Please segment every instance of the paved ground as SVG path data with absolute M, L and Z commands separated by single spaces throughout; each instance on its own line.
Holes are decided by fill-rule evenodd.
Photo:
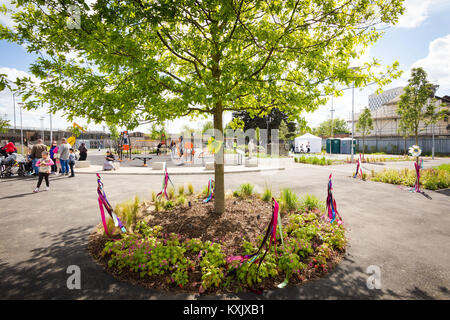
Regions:
M 427 192 L 428 197 L 405 191 L 396 186 L 379 183 L 358 181 L 349 177 L 354 170 L 354 165 L 342 165 L 323 167 L 293 163 L 291 159 L 287 164 L 286 170 L 277 172 L 226 174 L 226 189 L 234 189 L 243 182 L 253 182 L 261 192 L 267 182 L 276 190 L 283 187 L 290 187 L 300 195 L 310 193 L 325 199 L 328 174 L 333 171 L 334 193 L 338 207 L 348 229 L 350 244 L 346 258 L 328 277 L 301 286 L 266 292 L 261 296 L 246 294 L 223 296 L 219 298 L 290 299 L 450 299 L 450 235 L 449 192 Z M 74 178 L 58 177 L 51 178 L 51 191 L 32 194 L 36 182 L 35 178 L 0 180 L 0 299 L 35 299 L 39 298 L 60 299 L 119 299 L 198 298 L 188 295 L 166 296 L 155 291 L 132 286 L 115 280 L 92 261 L 87 252 L 86 245 L 90 231 L 100 220 L 96 197 L 96 180 L 94 175 L 79 175 Z M 103 179 L 108 197 L 113 204 L 137 194 L 148 199 L 152 190 L 159 190 L 162 177 L 134 175 L 105 175 Z M 66 286 L 67 277 L 66 270 L 69 265 L 78 265 L 81 269 L 82 289 L 69 291 Z M 366 268 L 375 264 L 381 268 L 381 290 L 368 290 Z M 209 175 L 189 176 L 178 175 L 172 179 L 175 184 L 192 182 L 197 191 L 209 180 Z M 425 162 L 426 167 L 450 161 L 445 159 Z M 412 162 L 398 163 L 390 164 L 398 168 L 412 166 Z

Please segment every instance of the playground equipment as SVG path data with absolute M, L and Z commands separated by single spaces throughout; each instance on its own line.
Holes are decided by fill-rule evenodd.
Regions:
M 128 133 L 128 131 L 124 131 L 120 133 L 120 135 L 118 144 L 118 148 L 117 152 L 119 157 L 119 161 L 123 161 L 125 157 L 126 159 L 131 160 L 132 151 L 131 149 L 131 145 Z

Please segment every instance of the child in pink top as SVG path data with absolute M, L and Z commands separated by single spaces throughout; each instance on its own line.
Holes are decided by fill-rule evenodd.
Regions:
M 39 192 L 39 189 L 43 179 L 45 178 L 46 185 L 46 189 L 48 192 L 49 188 L 49 175 L 51 171 L 51 166 L 55 164 L 49 156 L 47 151 L 43 151 L 42 154 L 42 158 L 37 161 L 35 166 L 39 168 L 38 181 L 38 183 L 36 188 L 34 191 L 35 193 Z

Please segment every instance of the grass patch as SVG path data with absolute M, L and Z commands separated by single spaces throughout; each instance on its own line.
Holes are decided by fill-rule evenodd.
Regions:
M 324 211 L 326 206 L 324 201 L 321 201 L 320 199 L 313 195 L 307 194 L 301 199 L 300 203 L 300 207 L 301 207 L 303 211 L 312 211 L 317 209 L 320 210 Z
M 288 188 L 284 188 L 280 193 L 279 204 L 281 212 L 289 212 L 293 211 L 297 209 L 299 205 L 299 200 L 297 196 L 292 190 Z
M 388 183 L 398 185 L 403 185 L 411 187 L 415 185 L 416 174 L 415 170 L 411 169 L 396 170 L 392 169 L 386 169 L 382 171 L 377 173 L 370 179 L 373 181 Z M 421 187 L 431 190 L 444 189 L 450 187 L 450 172 L 446 170 L 446 166 L 442 169 L 438 169 L 439 167 L 431 169 L 421 169 L 421 174 L 420 183 Z
M 308 156 L 303 156 L 299 157 L 294 157 L 294 161 L 297 163 L 302 163 L 316 165 L 320 165 L 322 166 L 335 164 L 341 162 L 334 160 L 324 158 L 326 157 Z
M 245 184 L 241 184 L 237 190 L 233 192 L 233 195 L 237 197 L 249 197 L 253 195 L 254 191 L 254 185 L 249 183 L 243 183 Z

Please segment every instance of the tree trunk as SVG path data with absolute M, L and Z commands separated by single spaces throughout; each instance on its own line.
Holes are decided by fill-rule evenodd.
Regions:
M 224 211 L 225 203 L 224 180 L 224 139 L 223 135 L 222 110 L 222 101 L 217 101 L 214 114 L 214 127 L 217 131 L 222 133 L 220 137 L 214 137 L 218 141 L 222 141 L 221 147 L 219 151 L 215 154 L 215 179 L 214 202 L 214 212 L 217 214 L 222 214 Z
M 404 137 L 404 154 L 406 157 L 407 153 L 407 148 L 406 137 Z
M 363 153 L 362 157 L 364 160 L 365 152 L 365 137 L 363 134 L 363 144 L 362 153 Z

